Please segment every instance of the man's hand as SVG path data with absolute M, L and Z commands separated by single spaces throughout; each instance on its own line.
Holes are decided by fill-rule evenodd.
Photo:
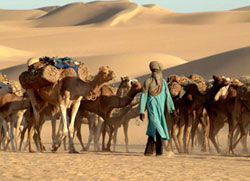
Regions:
M 145 120 L 145 115 L 144 114 L 140 114 L 140 120 L 143 121 Z

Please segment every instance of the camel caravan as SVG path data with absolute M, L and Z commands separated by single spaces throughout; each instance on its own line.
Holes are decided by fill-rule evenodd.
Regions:
M 138 119 L 139 94 L 142 90 L 142 85 L 138 80 L 127 77 L 122 77 L 119 86 L 115 87 L 108 83 L 115 78 L 115 73 L 107 66 L 100 67 L 98 73 L 94 76 L 89 74 L 88 69 L 84 63 L 78 62 L 68 57 L 60 58 L 40 57 L 42 58 L 30 58 L 27 62 L 27 70 L 21 73 L 18 81 L 9 81 L 4 74 L 0 74 L 0 146 L 1 150 L 20 151 L 28 147 L 30 152 L 42 152 L 47 151 L 41 140 L 42 127 L 45 121 L 51 121 L 52 139 L 51 151 L 56 152 L 61 145 L 71 153 L 77 153 L 74 144 L 74 137 L 77 136 L 83 151 L 88 151 L 94 139 L 94 151 L 115 151 L 118 128 L 123 126 L 126 149 L 128 153 L 128 132 L 129 120 Z M 217 136 L 219 131 L 228 123 L 228 140 L 226 152 L 235 154 L 235 149 L 240 142 L 243 148 L 242 153 L 248 154 L 247 141 L 250 135 L 250 77 L 244 76 L 239 79 L 220 76 L 213 76 L 211 80 L 204 80 L 201 76 L 194 74 L 188 77 L 175 75 L 165 77 L 178 114 L 165 114 L 171 139 L 165 142 L 165 150 L 181 153 L 191 153 L 194 147 L 196 139 L 200 140 L 202 152 L 208 152 L 214 146 L 218 153 L 222 153 Z M 89 128 L 89 134 L 88 143 L 84 146 L 81 133 L 81 124 L 87 124 Z M 102 144 L 100 148 L 99 141 L 102 134 Z M 33 142 L 36 146 L 36 151 L 33 147 Z M 112 140 L 114 145 L 111 150 Z M 109 139 L 105 139 L 107 133 Z M 57 121 L 59 125 L 57 130 Z

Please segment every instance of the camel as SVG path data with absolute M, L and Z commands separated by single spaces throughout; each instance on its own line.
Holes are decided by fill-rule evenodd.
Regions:
M 103 85 L 114 78 L 114 72 L 108 67 L 100 67 L 98 73 L 93 80 L 86 82 L 83 81 L 78 78 L 76 72 L 72 68 L 64 69 L 61 74 L 58 82 L 53 85 L 51 85 L 34 89 L 28 89 L 27 92 L 31 100 L 32 107 L 33 109 L 36 122 L 35 126 L 37 133 L 40 138 L 40 132 L 39 127 L 40 117 L 39 112 L 42 108 L 39 105 L 39 101 L 41 100 L 43 101 L 59 107 L 59 108 L 63 122 L 63 136 L 58 140 L 60 141 L 69 133 L 69 143 L 70 153 L 76 153 L 73 142 L 73 137 L 75 117 L 81 102 L 82 98 L 87 99 L 94 99 L 96 94 Z M 67 108 L 71 108 L 71 120 L 68 128 L 67 123 L 68 125 L 67 116 Z M 43 149 L 40 151 L 44 151 Z
M 98 118 L 98 122 L 96 125 L 96 116 L 89 112 L 84 110 L 85 109 L 79 109 L 76 119 L 75 130 L 77 130 L 77 135 L 78 139 L 81 144 L 82 148 L 82 150 L 89 150 L 89 146 L 93 138 L 93 132 L 94 134 L 94 138 L 95 142 L 94 147 L 96 151 L 100 151 L 99 146 L 100 126 L 102 126 L 103 120 L 99 115 Z M 114 87 L 110 86 L 107 86 L 102 89 L 101 93 L 103 93 L 111 95 L 116 95 L 120 97 L 126 95 L 131 86 L 131 82 L 129 78 L 130 77 L 121 77 L 121 81 L 119 86 L 118 89 Z M 81 123 L 84 123 L 89 125 L 89 129 L 90 133 L 89 137 L 88 142 L 85 149 L 83 144 L 80 129 L 81 131 Z M 85 119 L 86 117 L 87 119 L 87 120 Z
M 225 78 L 217 76 L 213 76 L 214 82 L 212 87 L 205 93 L 200 93 L 198 86 L 195 84 L 190 84 L 182 98 L 178 98 L 174 99 L 175 106 L 177 110 L 178 110 L 180 115 L 180 118 L 179 123 L 178 120 L 174 121 L 173 127 L 173 131 L 174 133 L 178 122 L 179 124 L 179 132 L 177 138 L 174 135 L 173 137 L 179 152 L 183 152 L 181 144 L 183 135 L 183 132 L 185 132 L 184 146 L 184 152 L 188 153 L 189 151 L 189 138 L 190 130 L 192 125 L 192 121 L 194 116 L 194 111 L 196 111 L 196 116 L 197 120 L 195 122 L 194 126 L 191 131 L 193 136 L 199 122 L 201 122 L 204 128 L 204 132 L 203 143 L 202 151 L 206 151 L 206 142 L 208 134 L 208 124 L 203 118 L 203 110 L 205 105 L 212 101 L 214 97 L 220 89 L 221 87 L 225 86 L 229 83 Z M 184 131 L 184 127 L 185 125 L 185 129 Z
M 110 151 L 110 149 L 112 137 L 110 136 L 108 141 L 107 148 L 105 148 L 105 140 L 106 126 L 107 124 L 110 128 L 110 134 L 111 136 L 113 132 L 113 128 L 109 121 L 108 121 L 111 115 L 112 110 L 115 108 L 121 108 L 126 106 L 130 104 L 137 93 L 141 92 L 142 88 L 142 85 L 137 81 L 133 81 L 131 82 L 132 86 L 126 96 L 122 97 L 113 94 L 110 90 L 109 86 L 103 86 L 100 91 L 98 96 L 95 101 L 82 101 L 80 107 L 80 109 L 86 110 L 90 112 L 96 113 L 99 116 L 103 118 L 104 122 L 102 131 L 103 135 L 102 150 L 105 150 Z
M 14 93 L 5 93 L 0 96 L 0 110 L 1 108 L 0 115 L 0 121 L 2 126 L 3 121 L 11 122 L 11 136 L 12 150 L 15 151 L 15 147 L 13 141 L 14 130 L 14 126 L 17 122 L 17 129 L 18 131 L 21 123 L 23 112 L 22 110 L 29 108 L 30 104 L 30 103 L 29 99 L 15 95 Z M 15 138 L 16 146 L 17 144 L 17 138 L 18 134 L 16 134 Z M 0 136 L 1 134 L 1 130 L 3 129 L 0 129 Z
M 130 105 L 126 107 L 121 109 L 117 116 L 113 115 L 110 119 L 110 123 L 114 128 L 113 145 L 113 151 L 115 151 L 115 150 L 117 139 L 118 128 L 122 125 L 123 126 L 123 130 L 125 138 L 126 153 L 127 152 L 129 152 L 128 145 L 128 128 L 129 122 L 130 120 L 138 117 L 139 115 L 138 109 L 138 105 L 134 107 L 133 106 L 135 105 Z
M 103 121 L 95 114 L 87 111 L 83 110 L 80 109 L 77 114 L 76 118 L 75 127 L 76 134 L 79 141 L 82 147 L 82 151 L 88 151 L 91 143 L 93 139 L 93 134 L 94 136 L 94 150 L 96 151 L 100 151 L 99 144 L 99 140 L 101 128 Z M 84 124 L 88 124 L 89 128 L 89 137 L 88 142 L 85 149 L 82 139 L 81 132 L 81 125 Z M 98 119 L 96 118 L 98 117 Z

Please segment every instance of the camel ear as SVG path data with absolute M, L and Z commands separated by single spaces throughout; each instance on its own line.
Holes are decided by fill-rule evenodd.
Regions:
M 122 82 L 124 80 L 122 76 L 121 79 Z
M 213 74 L 213 79 L 216 80 L 218 80 L 218 76 L 214 75 Z

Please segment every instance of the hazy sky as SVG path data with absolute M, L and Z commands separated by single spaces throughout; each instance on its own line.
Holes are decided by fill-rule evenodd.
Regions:
M 156 4 L 165 8 L 178 12 L 185 12 L 206 11 L 227 10 L 250 5 L 250 0 L 131 0 L 134 2 L 141 4 Z M 92 0 L 0 0 L 0 9 L 33 9 L 46 6 L 61 5 L 63 5 L 74 2 L 88 2 Z

